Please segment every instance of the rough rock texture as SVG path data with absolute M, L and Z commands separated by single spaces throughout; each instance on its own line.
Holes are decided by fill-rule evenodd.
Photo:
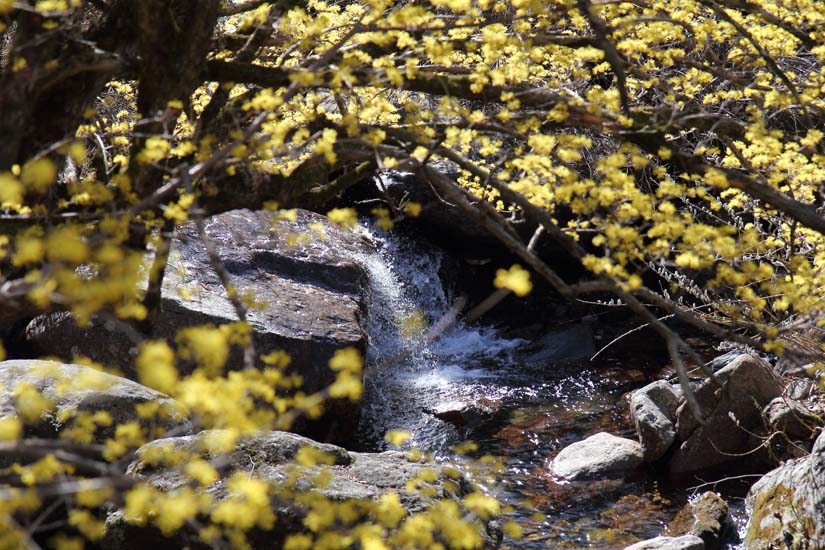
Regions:
M 783 432 L 791 439 L 802 440 L 812 439 L 822 423 L 822 419 L 803 404 L 785 397 L 778 397 L 770 402 L 763 411 L 763 416 L 770 430 Z
M 641 466 L 643 462 L 642 448 L 638 442 L 616 436 L 603 432 L 591 436 L 581 441 L 564 448 L 555 458 L 552 465 L 552 471 L 554 475 L 570 480 L 578 480 L 619 477 L 631 472 Z
M 744 546 L 750 550 L 765 550 L 779 548 L 786 550 L 809 550 L 825 548 L 825 452 L 825 434 L 821 434 L 816 441 L 812 453 L 807 457 L 787 462 L 764 476 L 751 488 L 746 502 L 749 513 L 749 519 Z
M 191 430 L 191 425 L 173 400 L 161 393 L 129 380 L 108 374 L 85 366 L 48 361 L 26 360 L 9 360 L 0 363 L 0 417 L 17 417 L 18 398 L 13 393 L 24 385 L 30 385 L 54 405 L 43 413 L 41 423 L 27 425 L 27 436 L 54 437 L 62 429 L 71 426 L 73 417 L 76 413 L 103 411 L 108 412 L 113 423 L 109 426 L 100 426 L 95 433 L 96 440 L 101 441 L 113 435 L 115 426 L 140 419 L 134 409 L 137 404 L 158 401 L 167 418 L 142 422 L 146 428 L 151 428 L 155 436 L 166 434 L 188 434 Z
M 378 453 L 366 453 L 350 452 L 338 446 L 320 443 L 294 433 L 274 431 L 243 442 L 223 461 L 225 471 L 254 471 L 256 476 L 276 482 L 281 482 L 292 472 L 294 459 L 301 448 L 308 447 L 319 450 L 332 458 L 333 464 L 329 466 L 317 466 L 311 472 L 315 475 L 320 468 L 329 471 L 332 475 L 327 486 L 313 489 L 335 500 L 354 499 L 374 499 L 391 489 L 399 494 L 406 510 L 417 511 L 425 507 L 429 499 L 407 493 L 404 489 L 408 481 L 427 468 L 440 469 L 432 464 L 409 462 L 405 453 L 394 451 Z M 138 460 L 129 467 L 129 473 L 144 477 L 157 487 L 170 490 L 180 485 L 184 481 L 176 472 L 156 470 L 141 463 L 140 458 L 153 448 L 174 448 L 189 451 L 200 449 L 205 435 L 210 432 L 202 432 L 195 435 L 157 440 L 143 446 L 137 452 Z M 453 484 L 452 489 L 442 483 L 433 485 L 433 497 L 442 498 L 449 495 L 451 490 L 460 491 L 460 484 Z M 305 490 L 311 489 L 311 483 L 307 477 Z
M 680 403 L 680 397 L 670 384 L 663 380 L 652 383 L 634 392 L 630 404 L 631 417 L 640 440 L 645 461 L 652 462 L 664 456 L 675 440 L 676 434 L 675 422 L 676 418 L 676 413 Z
M 714 374 L 722 386 L 718 387 L 712 379 L 705 379 L 695 389 L 695 395 L 706 418 L 706 425 L 699 425 L 685 402 L 681 405 L 677 414 L 677 436 L 680 443 L 669 463 L 669 470 L 675 474 L 683 474 L 711 467 L 737 459 L 736 455 L 753 450 L 762 442 L 748 433 L 764 432 L 761 411 L 767 404 L 781 393 L 779 381 L 768 363 L 751 355 L 741 355 Z
M 261 307 L 249 309 L 248 319 L 253 329 L 256 351 L 262 354 L 281 348 L 291 355 L 293 368 L 303 376 L 305 392 L 315 392 L 329 385 L 336 375 L 328 367 L 328 360 L 336 350 L 347 347 L 365 350 L 367 339 L 364 328 L 367 288 L 367 274 L 357 257 L 371 252 L 371 246 L 354 233 L 342 230 L 321 215 L 298 210 L 296 221 L 276 220 L 273 213 L 235 210 L 207 219 L 206 230 L 239 295 L 253 297 Z M 162 291 L 162 314 L 151 337 L 173 340 L 178 329 L 192 325 L 229 323 L 238 319 L 210 262 L 194 224 L 178 227 L 173 242 Z M 77 328 L 70 315 L 63 313 L 44 316 L 34 320 L 27 329 L 27 338 L 36 353 L 68 358 L 77 353 L 130 372 L 135 351 L 132 343 L 118 326 L 97 317 L 87 329 Z M 341 401 L 331 406 L 331 413 L 307 431 L 320 439 L 334 434 L 340 439 L 346 439 L 355 427 L 359 405 Z M 227 362 L 230 369 L 242 367 L 242 353 L 236 348 Z
M 625 550 L 704 550 L 705 546 L 702 540 L 698 537 L 691 535 L 686 535 L 679 537 L 670 537 L 662 536 L 637 543 L 625 548 Z
M 391 490 L 400 496 L 402 506 L 409 512 L 420 512 L 435 498 L 461 497 L 469 491 L 469 484 L 464 478 L 433 464 L 409 462 L 404 453 L 393 451 L 378 453 L 355 453 L 333 445 L 323 444 L 287 432 L 272 432 L 241 443 L 235 451 L 221 460 L 224 479 L 234 472 L 249 472 L 282 488 L 291 475 L 297 492 L 311 491 L 319 493 L 334 501 L 359 500 L 376 500 Z M 101 547 L 110 550 L 178 549 L 187 545 L 191 548 L 205 548 L 196 539 L 196 534 L 184 530 L 167 539 L 153 528 L 129 525 L 119 511 L 111 514 L 107 522 L 110 529 Z M 146 480 L 155 487 L 166 491 L 175 489 L 186 482 L 174 471 L 145 465 L 139 460 L 158 447 L 190 450 L 199 449 L 208 431 L 192 436 L 166 439 L 149 443 L 137 451 L 138 460 L 130 466 L 130 473 Z M 281 502 L 273 508 L 278 518 L 272 531 L 253 534 L 251 541 L 253 549 L 278 548 L 285 534 L 301 530 L 301 519 L 306 512 L 299 504 Z M 331 457 L 332 464 L 317 466 L 296 475 L 294 460 L 301 447 L 309 447 L 322 451 Z M 426 470 L 434 470 L 438 479 L 425 485 L 429 490 L 429 496 L 410 494 L 405 490 L 406 483 Z M 220 500 L 225 496 L 224 480 L 219 480 L 206 489 Z M 319 487 L 313 482 L 324 471 L 327 478 L 326 484 Z
M 673 535 L 683 535 L 688 534 L 697 536 L 702 539 L 707 550 L 718 550 L 722 546 L 724 538 L 730 533 L 735 532 L 728 521 L 728 505 L 719 495 L 713 492 L 705 492 L 685 506 L 668 526 L 668 532 Z

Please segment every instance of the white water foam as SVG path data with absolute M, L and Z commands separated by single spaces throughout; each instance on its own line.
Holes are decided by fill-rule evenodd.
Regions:
M 444 253 L 393 232 L 388 233 L 374 229 L 366 223 L 361 228 L 365 237 L 375 243 L 378 249 L 376 253 L 362 256 L 359 260 L 367 269 L 370 279 L 370 295 L 367 324 L 369 339 L 368 364 L 374 366 L 368 369 L 361 431 L 364 439 L 373 444 L 380 444 L 384 433 L 390 429 L 402 428 L 413 431 L 413 442 L 421 445 L 424 441 L 415 436 L 420 435 L 431 444 L 448 437 L 440 423 L 425 411 L 448 398 L 467 398 L 477 384 L 496 376 L 496 371 L 484 368 L 484 364 L 506 365 L 514 352 L 525 340 L 507 339 L 500 336 L 494 327 L 479 324 L 471 325 L 460 322 L 431 343 L 418 336 L 409 334 L 410 319 L 417 319 L 430 327 L 448 312 L 453 300 L 444 289 L 439 275 Z
M 365 237 L 378 245 L 378 253 L 361 256 L 360 260 L 367 270 L 370 278 L 370 295 L 368 326 L 370 343 L 368 361 L 375 363 L 403 352 L 410 354 L 414 360 L 405 362 L 403 369 L 423 372 L 431 368 L 451 364 L 460 366 L 462 362 L 473 358 L 498 357 L 508 354 L 522 344 L 524 340 L 502 338 L 492 326 L 470 325 L 460 322 L 432 342 L 426 343 L 414 335 L 404 334 L 412 319 L 423 319 L 428 327 L 447 314 L 453 300 L 444 289 L 439 276 L 443 258 L 443 252 L 422 245 L 395 232 L 388 233 L 376 230 L 365 223 L 362 227 Z

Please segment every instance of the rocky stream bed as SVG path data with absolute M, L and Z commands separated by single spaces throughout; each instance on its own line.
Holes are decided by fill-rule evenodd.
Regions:
M 825 480 L 825 436 L 821 436 L 820 398 L 806 381 L 779 379 L 767 360 L 735 349 L 712 360 L 713 378 L 696 373 L 690 384 L 707 418 L 703 425 L 695 421 L 675 380 L 609 358 L 590 361 L 609 333 L 596 319 L 548 318 L 537 332 L 534 320 L 513 319 L 507 324 L 458 324 L 430 343 L 410 332 L 411 323 L 434 323 L 449 311 L 457 292 L 445 290 L 441 277 L 444 254 L 431 246 L 366 226 L 346 233 L 316 214 L 300 211 L 295 221 L 282 221 L 272 232 L 270 214 L 237 211 L 219 215 L 207 224 L 222 259 L 240 291 L 273 298 L 250 319 L 258 349 L 286 349 L 302 367 L 306 391 L 316 391 L 333 379 L 326 362 L 336 349 L 349 346 L 364 351 L 372 368 L 367 370 L 362 403 L 334 402 L 320 420 L 295 426 L 298 432 L 339 447 L 276 432 L 238 451 L 236 468 L 253 452 L 264 474 L 277 483 L 300 444 L 320 445 L 338 457 L 330 468 L 334 498 L 375 499 L 388 489 L 400 489 L 419 467 L 397 452 L 388 452 L 383 433 L 394 428 L 411 432 L 409 445 L 431 453 L 435 462 L 465 467 L 468 480 L 495 468 L 477 459 L 485 454 L 499 458 L 497 480 L 484 488 L 511 508 L 525 535 L 522 540 L 502 539 L 502 548 L 712 549 L 825 548 L 825 490 L 816 483 Z M 170 337 L 181 326 L 232 321 L 235 316 L 190 227 L 178 231 L 164 288 L 164 314 L 153 336 Z M 35 319 L 26 329 L 26 348 L 32 356 L 53 356 L 67 361 L 79 354 L 120 368 L 129 376 L 134 350 L 129 334 L 101 318 L 81 330 L 67 314 L 53 314 Z M 53 396 L 60 408 L 125 411 L 136 402 L 162 397 L 130 380 L 114 379 L 106 388 Z M 48 395 L 53 373 L 60 371 L 76 379 L 86 367 L 23 360 L 0 362 L 0 377 L 5 388 L 24 378 Z M 125 524 L 113 510 L 105 548 L 180 548 L 186 539 L 170 539 Z M 187 419 L 171 416 L 172 437 L 148 445 L 191 445 L 194 437 Z M 138 460 L 129 471 L 168 489 L 178 481 L 143 467 Z M 58 413 L 33 434 L 48 438 L 61 426 Z M 16 414 L 9 395 L 0 397 L 0 415 Z M 488 528 L 490 545 L 496 544 L 495 526 Z M 450 494 L 442 480 L 436 482 L 440 494 Z M 404 504 L 410 509 L 425 505 L 412 499 Z M 243 358 L 231 356 L 230 365 L 238 366 Z M 323 238 L 300 239 L 314 233 L 323 232 Z M 279 525 L 289 527 L 289 510 Z

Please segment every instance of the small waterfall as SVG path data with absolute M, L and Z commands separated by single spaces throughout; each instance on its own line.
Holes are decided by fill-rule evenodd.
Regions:
M 493 356 L 513 350 L 521 341 L 501 338 L 493 327 L 481 325 L 466 325 L 461 322 L 430 344 L 425 344 L 417 336 L 447 313 L 454 299 L 444 290 L 439 274 L 442 266 L 443 252 L 407 237 L 395 231 L 388 233 L 364 225 L 361 229 L 367 238 L 379 246 L 378 253 L 363 256 L 359 259 L 367 269 L 370 279 L 370 301 L 368 327 L 370 341 L 369 362 L 375 363 L 404 351 L 413 351 L 420 371 L 449 360 L 455 361 L 478 355 Z
M 419 345 L 418 332 L 448 309 L 448 299 L 442 287 L 438 274 L 441 265 L 442 257 L 440 253 L 428 250 L 414 242 L 399 235 L 382 233 L 365 225 L 362 230 L 367 238 L 379 246 L 379 252 L 363 256 L 359 259 L 367 269 L 370 280 L 370 294 L 369 315 L 367 323 L 370 342 L 368 362 L 373 364 Z
M 367 372 L 364 405 L 360 430 L 362 444 L 371 447 L 382 445 L 383 434 L 390 429 L 402 428 L 412 431 L 414 443 L 432 448 L 447 442 L 450 428 L 427 413 L 428 408 L 456 391 L 453 382 L 462 380 L 461 388 L 472 387 L 466 380 L 494 376 L 494 372 L 479 368 L 486 361 L 502 364 L 523 340 L 501 338 L 493 327 L 459 323 L 429 344 L 420 337 L 423 331 L 448 312 L 453 299 L 443 288 L 439 274 L 443 259 L 443 253 L 394 231 L 388 233 L 377 230 L 365 223 L 361 229 L 366 237 L 378 245 L 378 252 L 360 257 L 370 276 L 370 295 L 368 326 L 369 339 L 368 364 L 379 365 L 391 358 L 400 358 L 379 369 L 372 368 Z

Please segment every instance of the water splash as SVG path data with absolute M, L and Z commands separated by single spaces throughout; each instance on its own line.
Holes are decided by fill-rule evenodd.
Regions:
M 407 360 L 402 368 L 408 370 L 412 366 L 421 371 L 447 363 L 458 363 L 471 357 L 505 355 L 522 344 L 523 340 L 502 338 L 493 327 L 482 325 L 467 325 L 460 322 L 431 343 L 424 343 L 420 337 L 421 330 L 439 321 L 449 310 L 454 298 L 445 291 L 439 275 L 443 260 L 443 252 L 425 245 L 396 232 L 388 233 L 376 230 L 365 223 L 361 229 L 365 236 L 379 247 L 378 253 L 361 256 L 360 261 L 368 271 L 370 282 L 369 316 L 367 322 L 369 342 L 368 362 L 374 364 L 403 352 L 410 354 L 413 361 Z
M 439 274 L 443 260 L 443 252 L 406 237 L 398 232 L 387 233 L 376 230 L 365 223 L 360 231 L 379 248 L 376 253 L 362 256 L 358 259 L 367 269 L 370 279 L 369 315 L 367 321 L 369 341 L 368 365 L 382 365 L 390 359 L 391 364 L 368 370 L 360 433 L 363 444 L 381 447 L 383 434 L 390 429 L 403 428 L 412 431 L 414 444 L 431 448 L 443 446 L 456 435 L 453 429 L 425 412 L 448 396 L 473 399 L 480 391 L 477 381 L 495 376 L 493 372 L 481 367 L 494 361 L 499 368 L 510 361 L 514 352 L 525 340 L 502 338 L 494 327 L 478 324 L 470 325 L 460 322 L 430 343 L 421 338 L 422 329 L 434 324 L 449 311 L 453 298 L 443 287 Z

